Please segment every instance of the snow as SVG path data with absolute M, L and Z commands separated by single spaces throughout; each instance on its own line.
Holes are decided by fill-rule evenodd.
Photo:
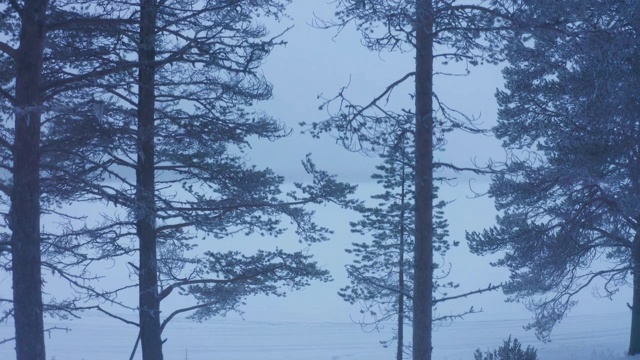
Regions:
M 377 343 L 386 334 L 380 333 L 366 333 L 360 330 L 359 326 L 350 322 L 285 322 L 249 321 L 231 317 L 217 319 L 204 323 L 195 323 L 186 319 L 178 319 L 170 325 L 166 334 L 165 359 L 209 360 L 213 358 L 229 360 L 259 359 L 264 360 L 288 359 L 303 360 L 379 360 L 393 358 L 393 349 L 385 349 Z M 434 336 L 434 359 L 445 360 L 472 359 L 475 348 L 483 350 L 495 348 L 511 333 L 525 345 L 532 345 L 538 349 L 539 358 L 556 360 L 585 359 L 628 360 L 633 358 L 624 356 L 628 338 L 629 312 L 569 316 L 554 333 L 552 342 L 545 344 L 538 342 L 532 333 L 523 331 L 522 326 L 527 321 L 527 317 L 496 320 L 479 320 L 471 318 L 438 328 Z M 134 328 L 94 313 L 86 313 L 82 319 L 67 323 L 71 331 L 54 331 L 47 338 L 47 358 L 58 360 L 107 360 L 128 358 L 135 340 L 136 332 Z M 0 347 L 0 358 L 9 360 L 16 358 L 11 344 L 5 344 Z M 1 324 L 0 337 L 11 336 L 11 324 Z

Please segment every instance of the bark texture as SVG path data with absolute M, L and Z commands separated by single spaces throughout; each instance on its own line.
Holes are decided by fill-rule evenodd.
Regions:
M 416 179 L 415 190 L 415 279 L 413 303 L 413 360 L 431 360 L 432 341 L 433 265 L 433 170 L 433 117 L 432 113 L 433 103 L 432 97 L 433 51 L 433 5 L 431 0 L 417 0 L 416 5 L 416 73 L 415 96 L 416 113 L 415 158 Z
M 48 0 L 26 0 L 21 11 L 22 28 L 20 34 L 20 43 L 16 55 L 15 130 L 13 182 L 9 223 L 12 234 L 12 268 L 16 348 L 17 360 L 45 360 L 41 267 L 40 208 L 40 181 L 39 174 L 40 152 L 41 102 L 40 92 L 42 79 L 43 57 L 46 30 L 45 23 Z
M 155 122 L 155 59 L 156 55 L 155 42 L 155 36 L 157 5 L 155 0 L 141 0 L 141 13 L 139 55 L 139 81 L 137 145 L 136 194 L 136 226 L 139 244 L 139 317 L 141 344 L 143 360 L 163 360 L 160 320 L 160 300 L 158 290 L 157 259 L 156 209 L 155 200 L 155 171 L 154 167 L 155 155 L 154 144 Z
M 404 304 L 405 298 L 404 294 L 405 288 L 405 278 L 404 274 L 405 264 L 405 248 L 406 244 L 405 231 L 405 225 L 406 183 L 407 182 L 404 165 L 402 168 L 401 195 L 401 203 L 402 209 L 400 213 L 400 234 L 399 255 L 399 259 L 398 263 L 399 267 L 399 271 L 398 280 L 399 284 L 398 307 L 398 315 L 397 324 L 398 328 L 397 337 L 397 345 L 396 360 L 403 360 L 404 334 L 404 329 L 405 313 Z M 403 160 L 404 158 L 404 151 L 403 153 Z

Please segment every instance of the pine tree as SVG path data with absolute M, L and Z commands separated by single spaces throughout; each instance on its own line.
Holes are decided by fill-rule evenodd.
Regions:
M 98 164 L 106 181 L 87 182 L 84 194 L 86 201 L 99 199 L 115 206 L 97 227 L 79 234 L 109 244 L 117 244 L 128 253 L 139 252 L 138 264 L 129 264 L 139 280 L 139 318 L 140 340 L 144 359 L 162 360 L 162 331 L 176 314 L 189 311 L 198 320 L 238 310 L 248 296 L 261 293 L 282 295 L 281 285 L 297 290 L 313 280 L 326 281 L 330 277 L 305 253 L 261 250 L 252 255 L 235 252 L 197 252 L 196 240 L 243 236 L 279 237 L 285 233 L 284 219 L 290 220 L 300 241 L 307 243 L 326 240 L 329 230 L 313 223 L 313 213 L 306 205 L 333 202 L 348 206 L 347 196 L 354 191 L 353 187 L 318 169 L 308 157 L 302 161 L 310 183 L 295 183 L 293 191 L 283 191 L 284 179 L 269 169 L 261 169 L 247 162 L 245 153 L 255 139 L 277 140 L 288 133 L 278 121 L 251 108 L 258 102 L 271 98 L 271 87 L 258 69 L 271 50 L 282 42 L 279 35 L 269 38 L 267 29 L 255 21 L 258 16 L 281 17 L 286 1 L 265 0 L 243 3 L 222 0 L 161 2 L 146 0 L 139 3 L 121 3 L 123 12 L 113 12 L 123 21 L 108 34 L 117 47 L 96 57 L 120 64 L 122 70 L 110 73 L 94 85 L 96 99 L 104 103 L 99 126 L 100 141 L 94 150 L 103 155 Z M 161 300 L 177 294 L 189 296 L 195 303 L 161 318 Z
M 255 21 L 258 16 L 280 17 L 287 1 L 262 1 L 242 3 L 221 1 L 127 2 L 59 1 L 47 8 L 47 38 L 41 92 L 42 107 L 36 105 L 32 110 L 48 112 L 40 136 L 40 163 L 29 162 L 31 178 L 39 178 L 42 192 L 29 194 L 40 198 L 43 211 L 33 212 L 33 219 L 45 213 L 64 217 L 62 234 L 32 226 L 29 231 L 42 232 L 43 266 L 66 279 L 80 294 L 64 304 L 49 304 L 49 312 L 65 314 L 76 310 L 74 299 L 132 307 L 117 300 L 118 291 L 138 284 L 126 284 L 107 291 L 92 282 L 104 274 L 87 276 L 87 267 L 121 254 L 140 254 L 139 264 L 129 264 L 140 280 L 140 318 L 141 334 L 144 359 L 162 359 L 162 331 L 174 315 L 191 310 L 198 319 L 238 310 L 248 296 L 260 293 L 283 295 L 282 285 L 297 290 L 313 280 L 326 281 L 330 278 L 304 251 L 261 250 L 252 255 L 237 252 L 196 254 L 194 241 L 202 237 L 212 239 L 243 235 L 275 237 L 285 234 L 284 218 L 290 220 L 300 241 L 310 243 L 326 240 L 329 230 L 314 223 L 313 214 L 305 205 L 332 202 L 348 205 L 347 197 L 355 188 L 318 169 L 308 157 L 302 163 L 310 183 L 297 183 L 292 191 L 283 191 L 284 179 L 267 168 L 261 169 L 245 161 L 250 139 L 277 140 L 288 132 L 276 119 L 251 109 L 254 103 L 271 97 L 271 87 L 258 68 L 273 47 L 283 43 L 278 34 L 270 39 L 266 28 Z M 3 31 L 14 36 L 9 43 L 0 43 L 3 68 L 13 69 L 13 45 L 18 43 L 19 4 L 12 2 L 3 9 Z M 101 223 L 96 227 L 59 212 L 59 206 L 81 201 L 97 207 L 99 201 L 108 203 Z M 177 293 L 193 296 L 195 304 L 160 318 L 160 300 Z M 13 111 L 14 105 L 9 89 L 15 84 L 10 70 L 2 72 L 3 110 Z M 2 164 L 12 163 L 13 127 L 2 127 Z M 44 357 L 44 347 L 29 339 L 24 343 Z M 24 284 L 32 289 L 41 289 L 40 276 Z M 6 181 L 0 190 L 11 196 L 12 181 Z M 26 270 L 33 272 L 40 267 L 24 262 Z M 30 336 L 43 338 L 41 332 L 29 332 Z M 34 198 L 13 196 L 20 201 Z M 42 312 L 29 325 L 41 320 Z M 29 354 L 18 359 L 35 359 Z
M 640 237 L 638 225 L 640 218 L 637 195 L 640 185 L 638 162 L 640 131 L 637 120 L 640 112 L 635 95 L 638 91 L 640 11 L 637 2 L 625 1 L 533 1 L 524 6 L 522 21 L 532 25 L 530 29 L 516 33 L 506 46 L 505 90 L 496 93 L 500 108 L 498 125 L 493 129 L 510 154 L 503 170 L 494 176 L 489 192 L 500 212 L 496 226 L 482 232 L 468 234 L 471 250 L 479 254 L 506 251 L 506 255 L 494 264 L 510 269 L 512 275 L 504 290 L 511 301 L 524 301 L 534 314 L 534 321 L 529 325 L 542 339 L 548 339 L 552 329 L 577 302 L 576 294 L 602 280 L 604 296 L 611 297 L 622 286 L 629 283 L 633 286 L 632 321 L 629 355 L 640 353 Z
M 415 54 L 415 68 L 401 76 L 365 105 L 353 104 L 347 97 L 345 88 L 334 98 L 329 100 L 321 107 L 331 109 L 331 104 L 337 104 L 337 110 L 330 113 L 328 120 L 312 124 L 309 128 L 314 137 L 328 132 L 348 149 L 378 154 L 385 150 L 380 148 L 379 139 L 386 139 L 387 145 L 398 127 L 397 119 L 409 115 L 413 116 L 414 122 L 410 129 L 414 137 L 415 201 L 414 216 L 415 242 L 413 258 L 414 262 L 413 325 L 413 359 L 418 360 L 431 360 L 432 343 L 433 293 L 434 204 L 433 197 L 433 169 L 438 168 L 461 170 L 451 164 L 433 163 L 434 137 L 438 133 L 437 124 L 446 121 L 448 127 L 476 131 L 470 118 L 448 107 L 433 92 L 434 60 L 462 62 L 469 66 L 496 61 L 497 49 L 491 44 L 496 34 L 510 26 L 511 8 L 503 6 L 499 1 L 480 1 L 479 5 L 465 2 L 433 0 L 402 1 L 378 0 L 337 0 L 336 20 L 319 21 L 318 27 L 341 29 L 352 23 L 361 34 L 365 46 L 372 51 L 386 51 L 411 52 Z M 415 104 L 410 109 L 394 110 L 387 107 L 386 102 L 395 90 L 399 89 L 412 77 L 415 82 L 411 96 Z
M 351 284 L 341 289 L 339 294 L 345 301 L 361 305 L 363 317 L 359 324 L 364 327 L 372 327 L 378 329 L 384 322 L 396 320 L 393 339 L 382 342 L 385 347 L 396 341 L 396 359 L 402 360 L 407 348 L 412 347 L 404 338 L 404 326 L 411 326 L 412 320 L 413 275 L 414 269 L 412 254 L 414 250 L 414 200 L 413 182 L 415 175 L 413 168 L 412 136 L 407 132 L 401 132 L 396 139 L 381 156 L 383 163 L 377 167 L 378 172 L 371 177 L 384 188 L 384 192 L 370 197 L 377 202 L 374 206 L 359 205 L 354 208 L 363 216 L 361 220 L 351 223 L 353 233 L 372 239 L 367 242 L 352 243 L 352 248 L 346 250 L 355 257 L 353 264 L 347 264 L 346 268 Z M 447 238 L 448 232 L 448 225 L 443 212 L 446 201 L 439 201 L 434 206 L 434 251 L 443 258 L 451 245 L 457 246 L 457 242 L 450 243 Z M 436 281 L 434 285 L 434 296 L 456 286 L 451 283 L 440 283 Z M 439 275 L 436 271 L 436 276 L 444 278 L 447 272 Z M 438 270 L 439 264 L 434 262 L 434 269 Z
M 80 75 L 76 72 L 81 54 L 87 51 L 95 51 L 97 47 L 87 46 L 76 52 L 79 44 L 86 45 L 92 41 L 74 43 L 69 39 L 93 39 L 92 34 L 80 23 L 88 21 L 77 10 L 77 3 L 26 0 L 5 2 L 0 7 L 0 30 L 3 36 L 0 46 L 0 87 L 0 110 L 9 118 L 14 117 L 13 125 L 9 122 L 0 126 L 0 155 L 3 170 L 12 175 L 0 181 L 0 202 L 9 209 L 2 209 L 4 215 L 2 251 L 3 267 L 12 273 L 13 299 L 9 302 L 13 308 L 6 310 L 3 319 L 14 316 L 16 332 L 16 353 L 18 359 L 45 359 L 43 312 L 64 317 L 75 308 L 75 299 L 56 301 L 49 299 L 43 303 L 43 267 L 68 277 L 69 258 L 82 256 L 74 242 L 58 241 L 59 237 L 45 230 L 41 220 L 43 215 L 55 213 L 68 220 L 68 215 L 57 211 L 61 204 L 74 198 L 78 193 L 79 184 L 96 176 L 95 168 L 85 163 L 80 164 L 78 154 L 93 141 L 89 134 L 80 132 L 66 133 L 60 130 L 76 120 L 75 128 L 83 128 L 93 116 L 86 116 L 89 99 L 85 81 L 96 78 L 97 74 L 90 71 Z M 96 62 L 88 61 L 85 65 L 90 69 Z M 81 274 L 75 276 L 75 280 L 87 279 Z M 88 151 L 82 158 L 91 158 Z

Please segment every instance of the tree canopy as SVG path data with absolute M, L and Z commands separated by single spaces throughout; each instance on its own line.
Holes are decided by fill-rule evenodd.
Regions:
M 521 29 L 505 44 L 504 55 L 508 63 L 504 71 L 505 89 L 497 92 L 499 119 L 494 131 L 508 151 L 508 158 L 503 169 L 493 176 L 489 192 L 500 212 L 496 226 L 487 230 L 468 234 L 471 250 L 478 254 L 505 251 L 505 255 L 493 265 L 509 268 L 511 276 L 504 289 L 510 301 L 525 301 L 534 314 L 534 320 L 529 326 L 543 339 L 548 339 L 552 329 L 576 303 L 576 295 L 601 279 L 602 296 L 613 296 L 621 286 L 630 284 L 638 291 L 640 235 L 640 210 L 638 206 L 639 174 L 640 109 L 634 95 L 639 91 L 638 3 L 627 1 L 573 1 L 563 2 L 537 1 L 526 4 L 522 21 L 533 26 L 528 30 Z M 632 329 L 630 354 L 639 353 L 640 333 Z M 640 307 L 634 294 L 634 319 Z

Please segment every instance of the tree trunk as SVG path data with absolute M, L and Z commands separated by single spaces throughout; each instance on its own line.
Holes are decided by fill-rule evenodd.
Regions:
M 636 233 L 632 245 L 632 249 L 633 285 L 632 314 L 630 340 L 629 351 L 628 354 L 633 355 L 640 354 L 640 233 Z
M 433 190 L 433 117 L 432 113 L 433 39 L 432 35 L 433 21 L 433 9 L 432 0 L 418 0 L 416 4 L 416 77 L 415 100 L 416 104 L 415 161 L 416 182 L 415 190 L 415 279 L 413 303 L 413 360 L 431 360 L 432 342 L 433 264 L 432 246 L 433 242 Z
M 44 46 L 46 33 L 45 26 L 46 12 L 48 0 L 26 0 L 21 14 L 22 22 L 20 41 L 16 56 L 15 131 L 13 182 L 9 223 L 12 234 L 11 243 L 15 333 L 17 360 L 45 360 L 41 267 L 40 210 L 40 180 L 39 173 L 40 151 L 41 101 L 40 93 L 42 76 Z
M 402 167 L 401 190 L 401 194 L 400 231 L 399 258 L 399 277 L 398 314 L 397 327 L 398 325 L 397 348 L 396 360 L 403 360 L 404 333 L 404 303 L 405 299 L 404 295 L 405 287 L 404 279 L 405 259 L 405 246 L 406 242 L 405 233 L 405 210 L 406 198 L 405 194 L 406 184 L 405 167 L 404 162 L 405 158 L 403 137 L 401 136 L 399 143 L 401 144 L 403 150 L 401 154 L 402 158 L 399 165 Z
M 398 300 L 398 315 L 397 324 L 398 328 L 397 343 L 397 349 L 396 360 L 403 360 L 403 353 L 404 333 L 403 329 L 404 321 L 404 294 L 403 296 L 404 286 L 403 282 L 404 280 L 404 272 L 401 266 L 400 271 L 400 276 L 399 280 L 400 282 Z M 404 266 L 402 260 L 401 261 L 402 266 Z M 401 259 L 402 259 L 402 250 L 401 251 Z
M 139 317 L 142 354 L 144 360 L 163 360 L 160 324 L 160 315 L 157 270 L 157 251 L 155 191 L 154 149 L 155 69 L 155 34 L 157 5 L 155 0 L 141 0 L 141 13 L 139 55 L 139 83 L 137 144 L 136 195 L 136 228 L 140 246 L 139 253 Z

